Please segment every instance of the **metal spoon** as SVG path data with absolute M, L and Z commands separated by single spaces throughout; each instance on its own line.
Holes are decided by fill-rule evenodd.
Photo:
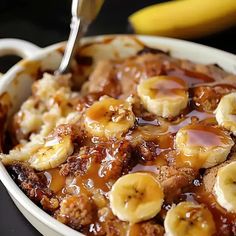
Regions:
M 71 25 L 71 29 L 69 37 L 61 63 L 59 69 L 54 73 L 59 74 L 67 73 L 70 67 L 70 64 L 80 40 L 87 30 L 87 29 L 91 22 L 95 19 L 99 12 L 103 4 L 104 0 L 73 0 L 72 3 L 72 10 L 71 8 L 72 14 Z

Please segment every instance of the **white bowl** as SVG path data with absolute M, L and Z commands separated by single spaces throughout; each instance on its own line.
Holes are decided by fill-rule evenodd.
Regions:
M 84 38 L 81 44 L 99 42 L 103 43 L 93 45 L 82 50 L 81 54 L 88 55 L 94 55 L 95 61 L 106 58 L 121 58 L 133 55 L 143 47 L 142 43 L 150 47 L 169 51 L 172 56 L 184 59 L 188 59 L 197 63 L 210 64 L 217 64 L 227 71 L 236 74 L 236 56 L 216 49 L 180 40 L 159 37 L 137 36 L 100 36 L 94 37 Z M 0 42 L 0 55 L 11 54 L 16 54 L 27 58 L 14 66 L 0 79 L 0 104 L 9 105 L 8 116 L 12 115 L 19 107 L 22 102 L 30 95 L 30 88 L 35 74 L 39 68 L 45 70 L 49 69 L 54 71 L 58 66 L 62 56 L 61 49 L 64 44 L 62 43 L 50 46 L 46 48 L 42 49 L 28 42 L 16 39 L 2 39 Z M 7 172 L 4 166 L 0 162 L 0 179 L 5 186 L 16 205 L 23 214 L 31 223 L 36 229 L 44 235 L 56 236 L 61 235 L 83 235 L 59 222 L 50 216 L 33 203 L 18 187 Z M 89 73 L 91 66 L 84 71 L 85 75 Z M 6 96 L 1 96 L 3 94 L 9 94 Z M 10 100 L 11 104 L 7 104 Z M 4 97 L 8 99 L 2 99 Z

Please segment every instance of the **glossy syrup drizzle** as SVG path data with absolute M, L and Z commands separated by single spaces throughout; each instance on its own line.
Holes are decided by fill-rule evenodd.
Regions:
M 187 132 L 188 140 L 188 144 L 192 146 L 209 147 L 218 146 L 222 146 L 226 144 L 228 144 L 228 137 L 220 128 L 206 125 L 200 124 L 197 124 L 193 125 L 185 126 L 184 130 Z
M 155 82 L 153 81 L 149 92 L 149 96 L 153 98 L 158 98 L 158 97 L 162 98 L 174 96 L 174 97 L 178 96 L 182 96 L 186 91 L 186 86 L 187 88 L 185 81 L 177 77 L 165 76 L 160 76 L 158 77 L 154 77 L 156 78 Z M 150 92 L 151 90 L 151 94 Z
M 184 162 L 178 160 L 178 155 L 175 151 L 174 138 L 178 130 L 193 123 L 200 123 L 197 129 L 189 129 L 189 142 L 194 145 L 208 145 L 220 145 L 225 142 L 222 133 L 211 127 L 216 124 L 217 125 L 214 114 L 200 111 L 190 105 L 189 110 L 184 112 L 180 117 L 170 121 L 155 117 L 152 119 L 141 115 L 136 117 L 137 123 L 137 127 L 129 131 L 125 138 L 130 141 L 133 145 L 139 144 L 140 140 L 146 142 L 153 142 L 156 146 L 155 153 L 157 154 L 154 161 L 140 162 L 129 172 L 146 171 L 158 174 L 158 167 L 167 165 L 171 162 L 176 162 L 176 167 L 182 167 Z M 205 203 L 214 216 L 218 232 L 216 236 L 231 235 L 224 232 L 235 232 L 236 236 L 236 225 L 236 217 L 234 214 L 230 214 L 217 204 L 213 195 L 206 193 L 201 185 L 201 179 L 196 179 L 189 190 L 182 194 L 179 201 L 192 201 L 198 203 Z M 99 189 L 101 194 L 107 197 L 111 185 L 105 177 L 104 179 L 104 171 L 106 170 L 101 169 L 101 164 L 97 163 L 92 165 L 84 175 L 75 177 L 70 182 L 69 187 L 76 189 L 77 194 L 82 193 L 91 196 L 94 190 Z M 205 75 L 200 73 L 176 69 L 174 70 L 165 71 L 168 76 L 179 77 L 185 81 L 190 87 L 198 84 L 207 83 L 211 83 L 215 80 Z M 45 172 L 48 182 L 50 188 L 58 194 L 65 185 L 66 185 L 64 177 L 60 176 L 57 169 L 53 169 Z M 90 230 L 86 233 L 93 232 L 95 235 L 100 225 L 96 226 L 96 222 L 90 226 Z M 140 229 L 138 225 L 134 225 L 130 232 L 139 232 Z M 105 159 L 108 162 L 112 158 L 107 151 Z M 131 236 L 136 235 L 132 233 L 127 235 Z M 175 155 L 170 155 L 173 151 Z M 170 206 L 166 206 L 165 211 Z
M 170 76 L 175 76 L 180 78 L 184 80 L 190 87 L 197 84 L 205 83 L 209 83 L 214 82 L 214 79 L 204 74 L 197 72 L 189 71 L 189 70 L 171 69 L 166 71 L 166 74 Z

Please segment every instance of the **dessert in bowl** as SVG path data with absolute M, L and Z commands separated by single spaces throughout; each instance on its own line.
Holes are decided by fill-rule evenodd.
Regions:
M 21 62 L 8 72 L 0 82 L 1 96 L 1 115 L 4 132 L 1 137 L 2 149 L 1 179 L 18 205 L 33 223 L 44 235 L 51 231 L 56 235 L 72 235 L 78 232 L 87 235 L 180 235 L 184 232 L 188 235 L 231 235 L 235 233 L 236 211 L 234 194 L 235 168 L 235 139 L 234 135 L 236 131 L 235 108 L 236 95 L 235 56 L 218 50 L 178 40 L 154 37 L 132 36 L 104 36 L 84 39 L 72 64 L 71 73 L 54 77 L 53 72 L 59 64 L 63 51 L 63 44 L 52 46 Z M 17 184 L 28 197 L 22 200 Z M 33 205 L 31 213 L 28 206 L 29 202 Z M 39 210 L 29 199 L 45 211 Z M 46 212 L 53 217 L 46 216 Z

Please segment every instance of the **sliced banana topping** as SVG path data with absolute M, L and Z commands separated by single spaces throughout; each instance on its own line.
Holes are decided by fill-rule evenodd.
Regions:
M 225 166 L 220 168 L 217 173 L 216 182 L 214 186 L 214 193 L 219 204 L 220 205 L 228 211 L 231 212 L 236 213 L 236 161 Z
M 32 167 L 38 170 L 45 170 L 57 167 L 65 161 L 67 157 L 73 153 L 73 145 L 70 136 L 65 136 L 59 139 L 58 137 L 53 139 L 48 140 L 43 147 L 38 150 L 30 159 L 29 161 Z
M 157 115 L 157 116 L 161 116 L 165 118 L 177 116 L 187 106 L 188 102 L 188 97 L 187 86 L 185 82 L 181 79 L 176 77 L 162 76 L 156 76 L 143 81 L 138 85 L 137 90 L 138 94 L 141 99 L 143 104 L 148 111 Z
M 209 126 L 202 124 L 191 124 L 193 125 L 188 125 L 182 128 L 177 132 L 175 142 L 176 148 L 180 153 L 183 157 L 182 156 L 182 161 L 188 163 L 191 167 L 196 168 L 194 167 L 201 168 L 208 168 L 216 165 L 221 163 L 225 161 L 234 143 L 230 136 L 218 127 Z
M 89 133 L 94 136 L 110 138 L 114 137 L 118 138 L 125 132 L 134 125 L 135 119 L 130 103 L 123 100 L 116 99 L 107 97 L 94 103 L 91 107 L 87 109 L 85 116 L 85 126 L 88 132 Z
M 213 235 L 216 231 L 214 221 L 212 215 L 208 209 L 202 205 L 200 205 L 190 202 L 181 202 L 176 206 L 172 207 L 167 213 L 164 223 L 165 230 L 166 232 L 166 236 L 209 236 Z
M 160 184 L 152 174 L 148 173 L 140 172 L 129 174 L 118 179 L 111 189 L 110 196 L 110 201 L 111 207 L 113 214 L 117 216 L 120 220 L 127 221 L 131 223 L 136 223 L 145 220 L 153 218 L 160 210 L 163 202 L 164 196 L 162 188 Z
M 236 92 L 232 93 L 231 93 L 221 98 L 220 103 L 219 103 L 215 112 L 216 116 L 216 119 L 219 125 L 230 131 L 235 135 L 236 135 L 236 96 Z

